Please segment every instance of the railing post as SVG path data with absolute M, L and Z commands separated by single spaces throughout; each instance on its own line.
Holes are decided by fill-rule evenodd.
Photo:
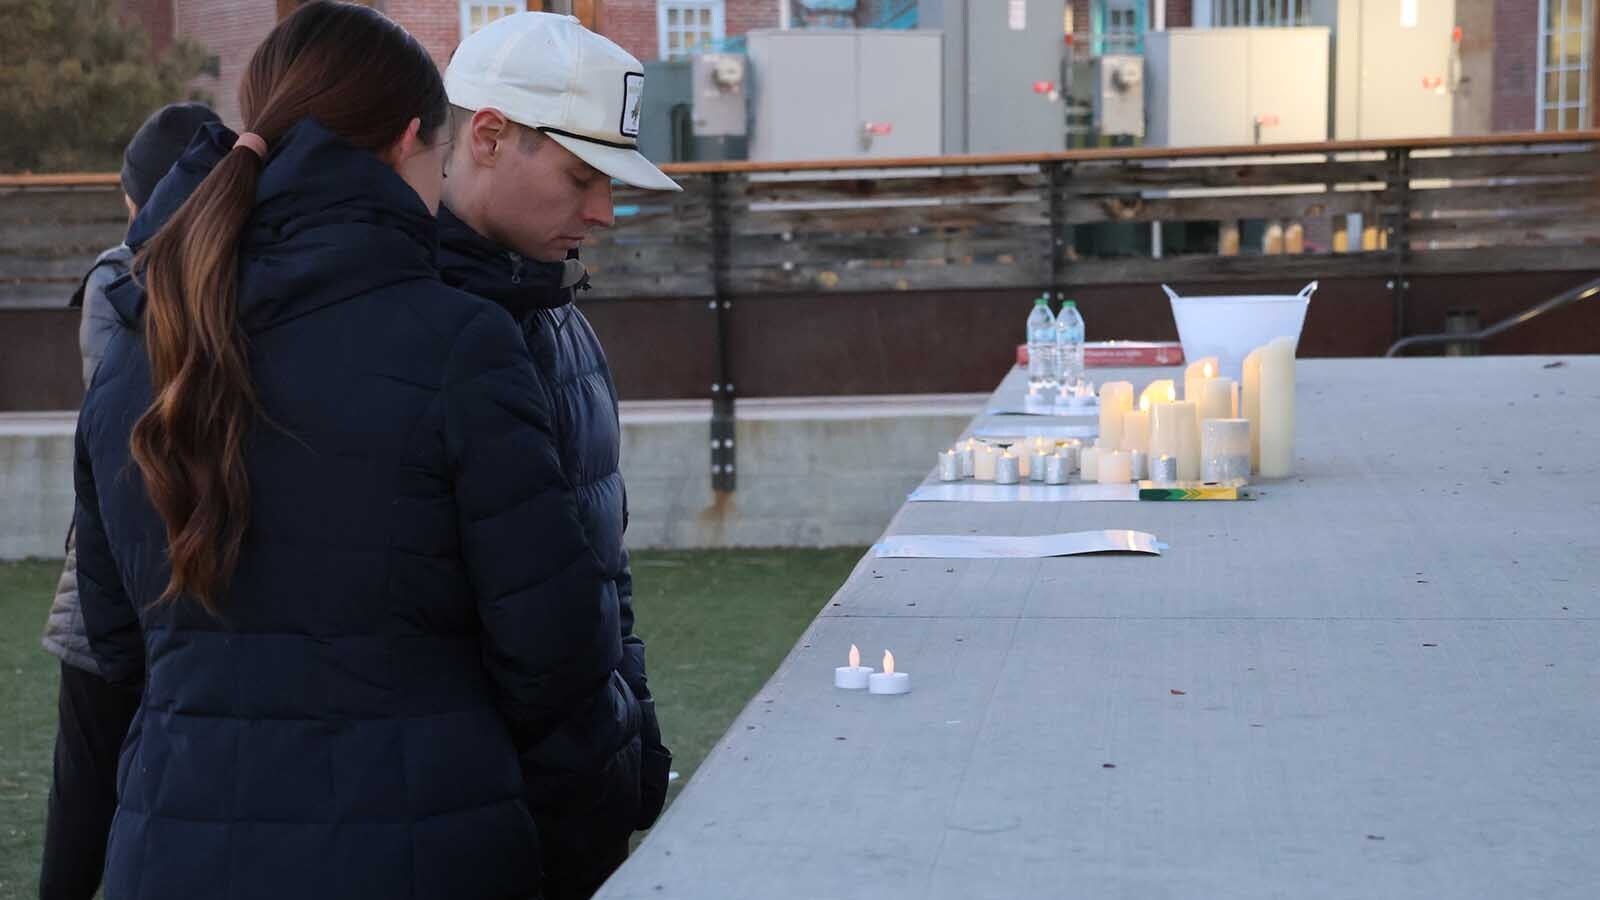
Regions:
M 1392 340 L 1398 341 L 1405 336 L 1407 329 L 1407 308 L 1410 254 L 1409 239 L 1409 224 L 1411 213 L 1411 196 L 1409 166 L 1410 149 L 1402 147 L 1389 151 L 1393 167 L 1389 186 L 1396 213 L 1390 248 L 1394 262 L 1393 274 L 1388 286 L 1391 292 L 1393 320 L 1392 327 Z
M 1049 188 L 1047 207 L 1049 226 L 1050 262 L 1049 273 L 1049 289 L 1057 302 L 1065 299 L 1067 250 L 1066 195 L 1070 174 L 1067 164 L 1061 161 L 1046 162 Z
M 736 489 L 735 388 L 729 351 L 729 322 L 731 307 L 728 272 L 729 260 L 730 225 L 728 220 L 727 175 L 721 172 L 709 174 L 709 209 L 711 228 L 711 260 L 713 288 L 708 307 L 715 318 L 715 379 L 711 386 L 712 414 L 710 426 L 711 466 L 712 489 L 718 492 L 731 492 Z

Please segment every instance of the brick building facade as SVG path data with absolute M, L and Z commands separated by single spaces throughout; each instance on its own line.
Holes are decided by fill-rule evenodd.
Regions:
M 1533 130 L 1542 117 L 1539 55 L 1541 0 L 1455 0 L 1460 31 L 1462 89 L 1457 93 L 1455 119 L 1457 133 Z M 280 17 L 293 9 L 298 0 L 121 0 L 122 15 L 144 25 L 158 51 L 179 35 L 197 40 L 214 58 L 214 73 L 198 77 L 195 86 L 211 95 L 225 121 L 238 126 L 237 85 L 250 53 Z M 732 40 L 754 29 L 779 27 L 783 20 L 782 0 L 502 0 L 489 6 L 572 11 L 643 61 L 660 58 L 664 44 L 657 7 L 666 2 L 681 8 L 714 8 L 721 37 Z M 443 67 L 461 37 L 464 0 L 367 0 L 415 34 Z M 1589 65 L 1588 107 L 1582 122 L 1575 122 L 1573 114 L 1554 116 L 1555 127 L 1591 126 L 1599 122 L 1600 66 Z M 1088 45 L 1092 0 L 1069 0 L 1074 42 Z M 1194 0 L 1154 0 L 1164 4 L 1167 28 L 1194 25 Z M 855 20 L 865 25 L 876 21 L 883 11 L 905 7 L 905 0 L 859 0 Z M 1586 40 L 1595 46 L 1597 28 L 1591 23 Z

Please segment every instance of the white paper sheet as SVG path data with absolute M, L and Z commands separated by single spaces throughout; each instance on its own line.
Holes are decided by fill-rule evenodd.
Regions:
M 1138 484 L 1084 484 L 1052 485 L 1030 482 L 1013 485 L 1005 485 L 967 480 L 959 482 L 938 482 L 925 484 L 913 491 L 907 502 L 1041 502 L 1138 501 L 1140 488 Z
M 1110 552 L 1123 552 L 1161 555 L 1161 546 L 1153 534 L 1128 530 L 1100 530 L 1032 536 L 944 535 L 897 535 L 887 537 L 873 548 L 877 558 L 993 559 L 1008 558 L 1040 558 Z

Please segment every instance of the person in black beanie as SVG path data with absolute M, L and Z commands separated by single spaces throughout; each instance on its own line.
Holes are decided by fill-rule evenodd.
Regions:
M 140 690 L 111 684 L 101 677 L 99 665 L 91 652 L 79 604 L 75 543 L 69 534 L 66 565 L 60 579 L 42 642 L 45 650 L 60 659 L 59 717 L 40 882 L 41 900 L 90 900 L 100 887 L 109 828 L 116 805 L 115 783 L 119 751 L 140 701 Z M 205 123 L 221 121 L 211 109 L 200 103 L 180 103 L 162 107 L 144 122 L 126 148 L 120 178 L 130 222 Z M 100 254 L 73 296 L 70 305 L 83 307 L 79 334 L 85 387 L 93 378 L 109 338 L 119 326 L 105 289 L 129 270 L 134 255 L 124 242 Z

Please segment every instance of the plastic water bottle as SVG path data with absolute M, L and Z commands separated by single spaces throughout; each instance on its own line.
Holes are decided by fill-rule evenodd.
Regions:
M 1053 387 L 1057 376 L 1058 362 L 1056 328 L 1055 318 L 1050 309 L 1047 295 L 1036 299 L 1027 321 L 1028 377 L 1030 391 L 1046 390 Z
M 1065 300 L 1055 324 L 1058 373 L 1056 378 L 1061 386 L 1073 389 L 1085 376 L 1085 324 L 1073 300 Z

